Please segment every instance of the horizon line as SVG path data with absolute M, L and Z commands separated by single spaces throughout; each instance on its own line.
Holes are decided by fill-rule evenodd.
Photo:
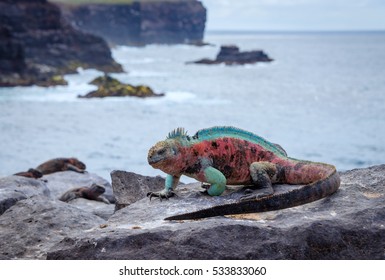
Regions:
M 294 30 L 278 30 L 274 29 L 270 30 L 246 29 L 208 29 L 204 31 L 210 33 L 229 33 L 233 32 L 240 33 L 295 33 L 317 33 L 315 32 L 324 33 L 345 33 L 374 32 L 378 33 L 381 32 L 385 32 L 385 29 L 349 29 L 343 30 L 345 29 L 337 30 L 318 29 L 310 30 L 300 30 L 302 29 Z

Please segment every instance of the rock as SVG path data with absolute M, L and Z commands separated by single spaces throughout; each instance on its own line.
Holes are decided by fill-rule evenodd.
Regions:
M 65 16 L 75 28 L 103 37 L 112 44 L 118 44 L 139 45 L 157 43 L 167 44 L 190 43 L 198 43 L 202 42 L 205 27 L 206 17 L 206 10 L 200 1 L 191 0 L 163 1 L 135 1 L 131 3 L 107 4 L 97 4 L 65 5 L 65 1 L 61 0 L 55 0 L 55 2 L 64 3 L 60 5 Z
M 0 86 L 24 86 L 37 85 L 42 86 L 65 85 L 66 81 L 62 78 L 62 74 L 74 73 L 78 67 L 87 68 L 93 68 L 107 72 L 122 72 L 122 67 L 114 61 L 107 43 L 101 38 L 75 30 L 72 26 L 65 21 L 59 8 L 46 0 L 0 0 Z
M 81 187 L 85 186 L 86 187 L 90 186 L 95 183 L 104 187 L 106 191 L 105 191 L 104 195 L 109 196 L 109 197 L 113 196 L 111 184 L 103 178 L 95 174 L 87 172 L 81 173 L 70 171 L 66 171 L 62 172 L 58 172 L 46 175 L 41 178 L 46 181 L 47 186 L 50 190 L 54 198 L 57 199 L 64 193 L 70 189 Z
M 106 220 L 114 213 L 115 205 L 115 199 L 111 185 L 109 182 L 95 174 L 89 173 L 79 173 L 71 171 L 66 171 L 62 172 L 58 172 L 43 176 L 41 179 L 35 179 L 18 176 L 11 176 L 0 178 L 0 216 L 9 208 L 13 206 L 17 201 L 36 196 L 43 196 L 50 200 L 58 200 L 60 196 L 69 190 L 80 187 L 88 187 L 93 184 L 97 184 L 105 188 L 105 193 L 102 195 L 110 201 L 110 204 L 97 201 L 93 201 L 86 199 L 76 199 L 69 202 L 71 205 L 99 216 Z
M 113 192 L 116 199 L 116 210 L 118 210 L 136 202 L 146 197 L 147 193 L 151 191 L 158 191 L 164 189 L 165 179 L 159 176 L 155 177 L 143 176 L 132 172 L 120 171 L 114 170 L 111 174 Z
M 98 86 L 98 89 L 87 94 L 83 96 L 77 96 L 80 98 L 89 98 L 120 97 L 129 96 L 142 98 L 151 97 L 157 97 L 164 96 L 164 94 L 158 94 L 154 93 L 150 87 L 141 85 L 137 86 L 122 83 L 116 79 L 113 78 L 107 75 L 98 77 L 89 83 Z
M 144 198 L 116 212 L 102 228 L 94 228 L 88 232 L 66 238 L 51 248 L 47 256 L 48 259 L 384 259 L 385 237 L 385 165 L 364 168 L 341 173 L 341 187 L 335 194 L 322 200 L 289 209 L 260 213 L 236 215 L 180 222 L 170 222 L 162 219 L 174 214 L 194 210 L 218 203 L 230 202 L 235 198 L 230 195 L 221 197 L 208 197 L 199 193 L 199 184 L 191 184 L 180 186 L 178 190 L 178 196 L 162 201 Z M 280 185 L 275 188 L 297 187 Z M 118 173 L 113 176 L 119 178 Z
M 69 201 L 68 204 L 87 212 L 88 212 L 101 218 L 105 221 L 106 221 L 114 214 L 115 210 L 115 205 L 114 203 L 108 204 L 98 201 L 81 198 L 80 198 Z
M 109 182 L 95 174 L 86 172 L 87 173 L 79 173 L 71 171 L 65 171 L 63 172 L 58 172 L 43 176 L 42 179 L 47 181 L 47 186 L 51 191 L 53 198 L 58 200 L 65 192 L 72 189 L 82 187 L 89 187 L 93 184 L 102 185 L 105 189 L 105 193 L 102 195 L 109 200 L 111 204 L 107 204 L 102 202 L 79 198 L 68 202 L 68 204 L 98 216 L 106 220 L 114 213 L 115 205 L 115 199 L 111 185 Z
M 30 178 L 23 177 L 17 176 L 10 176 L 8 177 L 0 178 L 0 215 L 2 215 L 6 210 L 14 205 L 18 201 L 24 199 L 35 196 L 45 196 L 48 200 L 50 197 L 50 192 L 46 185 L 43 181 Z
M 66 237 L 74 235 L 86 234 L 87 231 L 104 223 L 104 220 L 88 212 L 79 209 L 63 202 L 50 200 L 42 196 L 38 196 L 17 202 L 14 206 L 7 210 L 0 218 L 0 259 L 45 259 L 50 247 L 59 242 Z
M 218 54 L 215 60 L 210 59 L 206 58 L 191 62 L 186 62 L 189 64 L 193 63 L 198 64 L 218 64 L 223 63 L 227 65 L 242 64 L 247 64 L 259 62 L 270 62 L 274 59 L 269 58 L 267 54 L 263 51 L 259 50 L 244 52 L 240 52 L 237 46 L 230 45 L 228 46 L 221 46 L 220 52 Z
M 8 209 L 18 202 L 20 200 L 27 199 L 28 197 L 23 193 L 18 192 L 14 190 L 0 189 L 0 215 L 1 215 Z

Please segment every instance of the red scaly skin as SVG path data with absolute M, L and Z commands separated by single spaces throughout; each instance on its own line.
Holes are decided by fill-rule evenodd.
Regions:
M 150 192 L 147 196 L 152 197 L 168 198 L 174 194 L 173 190 L 177 185 L 181 176 L 186 175 L 202 182 L 211 184 L 206 193 L 213 196 L 217 196 L 222 194 L 226 185 L 252 185 L 263 190 L 255 194 L 249 192 L 236 203 L 223 204 L 189 213 L 181 214 L 166 218 L 168 220 L 195 219 L 223 215 L 269 211 L 292 207 L 311 202 L 325 197 L 337 191 L 340 184 L 340 179 L 335 167 L 328 164 L 295 159 L 287 156 L 285 151 L 279 145 L 269 142 L 261 137 L 243 130 L 231 127 L 215 127 L 198 131 L 193 137 L 188 136 L 183 129 L 179 128 L 170 133 L 166 140 L 159 142 L 149 150 L 148 161 L 153 167 L 161 170 L 168 174 L 165 185 L 165 189 L 159 192 Z M 284 193 L 275 194 L 272 185 L 276 183 L 304 185 Z
M 224 174 L 227 180 L 228 185 L 252 184 L 250 173 L 250 165 L 255 162 L 269 162 L 277 165 L 278 171 L 277 179 L 273 183 L 302 184 L 307 184 L 324 178 L 331 170 L 324 164 L 293 159 L 277 155 L 272 152 L 265 149 L 261 146 L 241 139 L 227 138 L 218 138 L 214 141 L 203 141 L 190 146 L 179 146 L 179 156 L 171 162 L 166 164 L 173 167 L 168 173 L 174 173 L 174 175 L 179 175 L 184 174 L 200 181 L 204 181 L 204 169 L 201 165 L 202 159 L 206 159 L 212 167 L 216 168 Z

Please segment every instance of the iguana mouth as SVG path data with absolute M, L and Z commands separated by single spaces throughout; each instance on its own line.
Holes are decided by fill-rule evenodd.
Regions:
M 153 166 L 154 165 L 155 165 L 161 161 L 163 160 L 163 158 L 159 156 L 155 155 L 151 156 L 148 156 L 148 163 Z

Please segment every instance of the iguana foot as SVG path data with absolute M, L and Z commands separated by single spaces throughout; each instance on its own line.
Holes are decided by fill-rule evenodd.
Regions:
M 212 184 L 206 183 L 202 183 L 201 186 L 202 190 L 200 190 L 200 193 L 203 195 L 212 196 L 209 191 L 209 190 L 212 186 Z
M 202 190 L 200 190 L 200 193 L 207 195 L 208 195 L 208 189 L 210 188 L 211 184 L 206 183 L 202 183 L 201 186 Z
M 175 195 L 176 197 L 176 193 L 173 191 L 169 191 L 161 190 L 163 191 L 155 192 L 148 192 L 146 196 L 150 198 L 151 201 L 152 197 L 157 197 L 162 201 L 163 198 L 167 199 Z

